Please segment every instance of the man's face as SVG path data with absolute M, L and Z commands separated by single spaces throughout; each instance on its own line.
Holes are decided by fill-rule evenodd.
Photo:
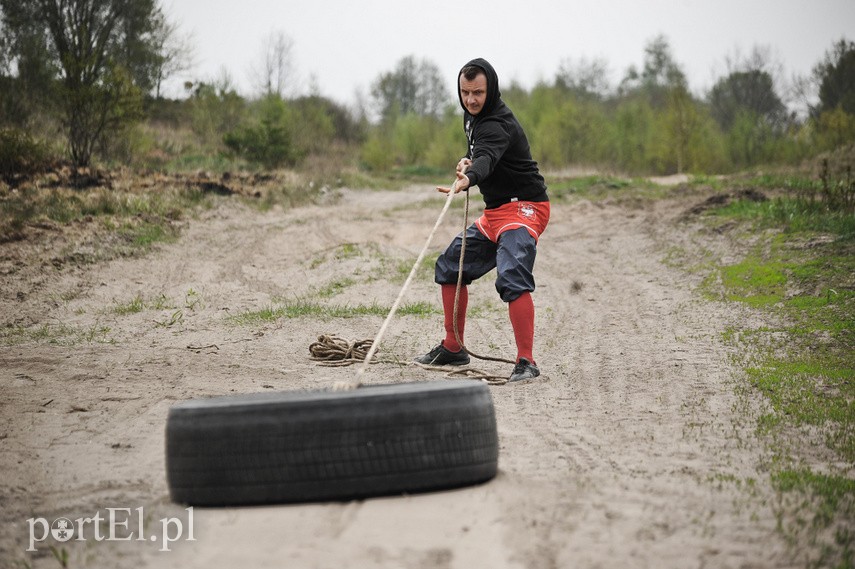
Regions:
M 487 80 L 485 74 L 480 73 L 472 80 L 467 80 L 465 76 L 461 74 L 459 80 L 459 85 L 461 98 L 466 109 L 471 115 L 475 116 L 480 113 L 486 101 L 487 95 Z

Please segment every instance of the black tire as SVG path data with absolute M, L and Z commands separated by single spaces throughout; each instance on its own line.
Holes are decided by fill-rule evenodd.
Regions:
M 469 379 L 362 387 L 348 391 L 283 392 L 261 393 L 184 401 L 170 408 L 166 429 L 166 469 L 171 498 L 175 502 L 203 506 L 245 505 L 313 501 L 339 501 L 374 496 L 429 491 L 485 482 L 497 473 L 498 442 L 492 398 L 487 384 Z

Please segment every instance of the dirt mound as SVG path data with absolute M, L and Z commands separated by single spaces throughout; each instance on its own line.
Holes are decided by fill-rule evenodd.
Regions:
M 709 197 L 702 202 L 693 206 L 684 212 L 684 217 L 696 216 L 704 213 L 712 209 L 723 207 L 735 201 L 744 200 L 754 202 L 761 202 L 768 201 L 769 197 L 762 192 L 752 188 L 749 188 L 721 193 L 717 193 Z

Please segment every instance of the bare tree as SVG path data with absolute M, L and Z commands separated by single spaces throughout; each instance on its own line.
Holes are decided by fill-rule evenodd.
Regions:
M 588 59 L 584 56 L 577 59 L 566 58 L 561 61 L 555 80 L 556 85 L 586 97 L 603 98 L 610 89 L 608 74 L 608 65 L 605 59 L 600 58 Z
M 270 32 L 263 42 L 260 66 L 252 68 L 253 82 L 260 93 L 265 96 L 275 96 L 282 98 L 286 91 L 295 87 L 295 67 L 293 59 L 293 40 L 281 30 Z
M 0 76 L 4 76 L 9 72 L 10 66 L 11 52 L 10 54 L 11 47 L 8 40 L 8 32 L 4 29 L 5 27 L 3 21 L 2 14 L 0 14 Z M 0 10 L 2 10 L 2 6 L 0 6 Z
M 788 103 L 792 109 L 796 119 L 801 121 L 810 116 L 813 111 L 817 108 L 819 98 L 818 95 L 819 87 L 814 74 L 804 75 L 794 73 L 789 84 L 790 86 L 786 94 Z
M 399 60 L 395 70 L 381 75 L 372 85 L 371 94 L 382 120 L 393 120 L 399 116 L 410 114 L 426 116 L 440 117 L 449 101 L 448 93 L 445 87 L 445 81 L 438 67 L 428 60 L 417 61 L 413 55 Z
M 644 49 L 645 53 L 643 69 L 639 72 L 635 66 L 630 66 L 618 87 L 618 94 L 625 95 L 640 93 L 647 97 L 655 108 L 664 108 L 668 103 L 669 91 L 676 89 L 688 89 L 687 81 L 684 73 L 674 57 L 668 39 L 663 35 L 658 35 L 648 42 Z
M 782 72 L 782 66 L 776 62 L 769 47 L 756 45 L 748 56 L 743 56 L 737 51 L 725 59 L 728 74 L 716 82 L 709 94 L 712 115 L 722 128 L 729 130 L 741 115 L 748 113 L 772 127 L 782 127 L 787 118 L 787 109 L 779 95 Z
M 154 83 L 155 97 L 160 99 L 162 84 L 168 78 L 189 70 L 194 66 L 195 54 L 191 37 L 180 33 L 178 25 L 167 21 L 162 13 L 157 13 L 156 18 L 156 24 L 151 35 L 151 45 L 159 53 L 154 71 Z

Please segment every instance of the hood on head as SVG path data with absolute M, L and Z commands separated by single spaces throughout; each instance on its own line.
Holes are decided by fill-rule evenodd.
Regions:
M 497 73 L 489 62 L 482 58 L 476 58 L 468 62 L 461 70 L 458 74 L 458 83 L 457 92 L 460 104 L 466 112 L 466 108 L 460 95 L 459 80 L 463 68 L 470 66 L 475 66 L 484 71 L 487 81 L 487 97 L 484 105 L 478 116 L 489 114 L 494 109 L 501 96 L 499 86 Z

